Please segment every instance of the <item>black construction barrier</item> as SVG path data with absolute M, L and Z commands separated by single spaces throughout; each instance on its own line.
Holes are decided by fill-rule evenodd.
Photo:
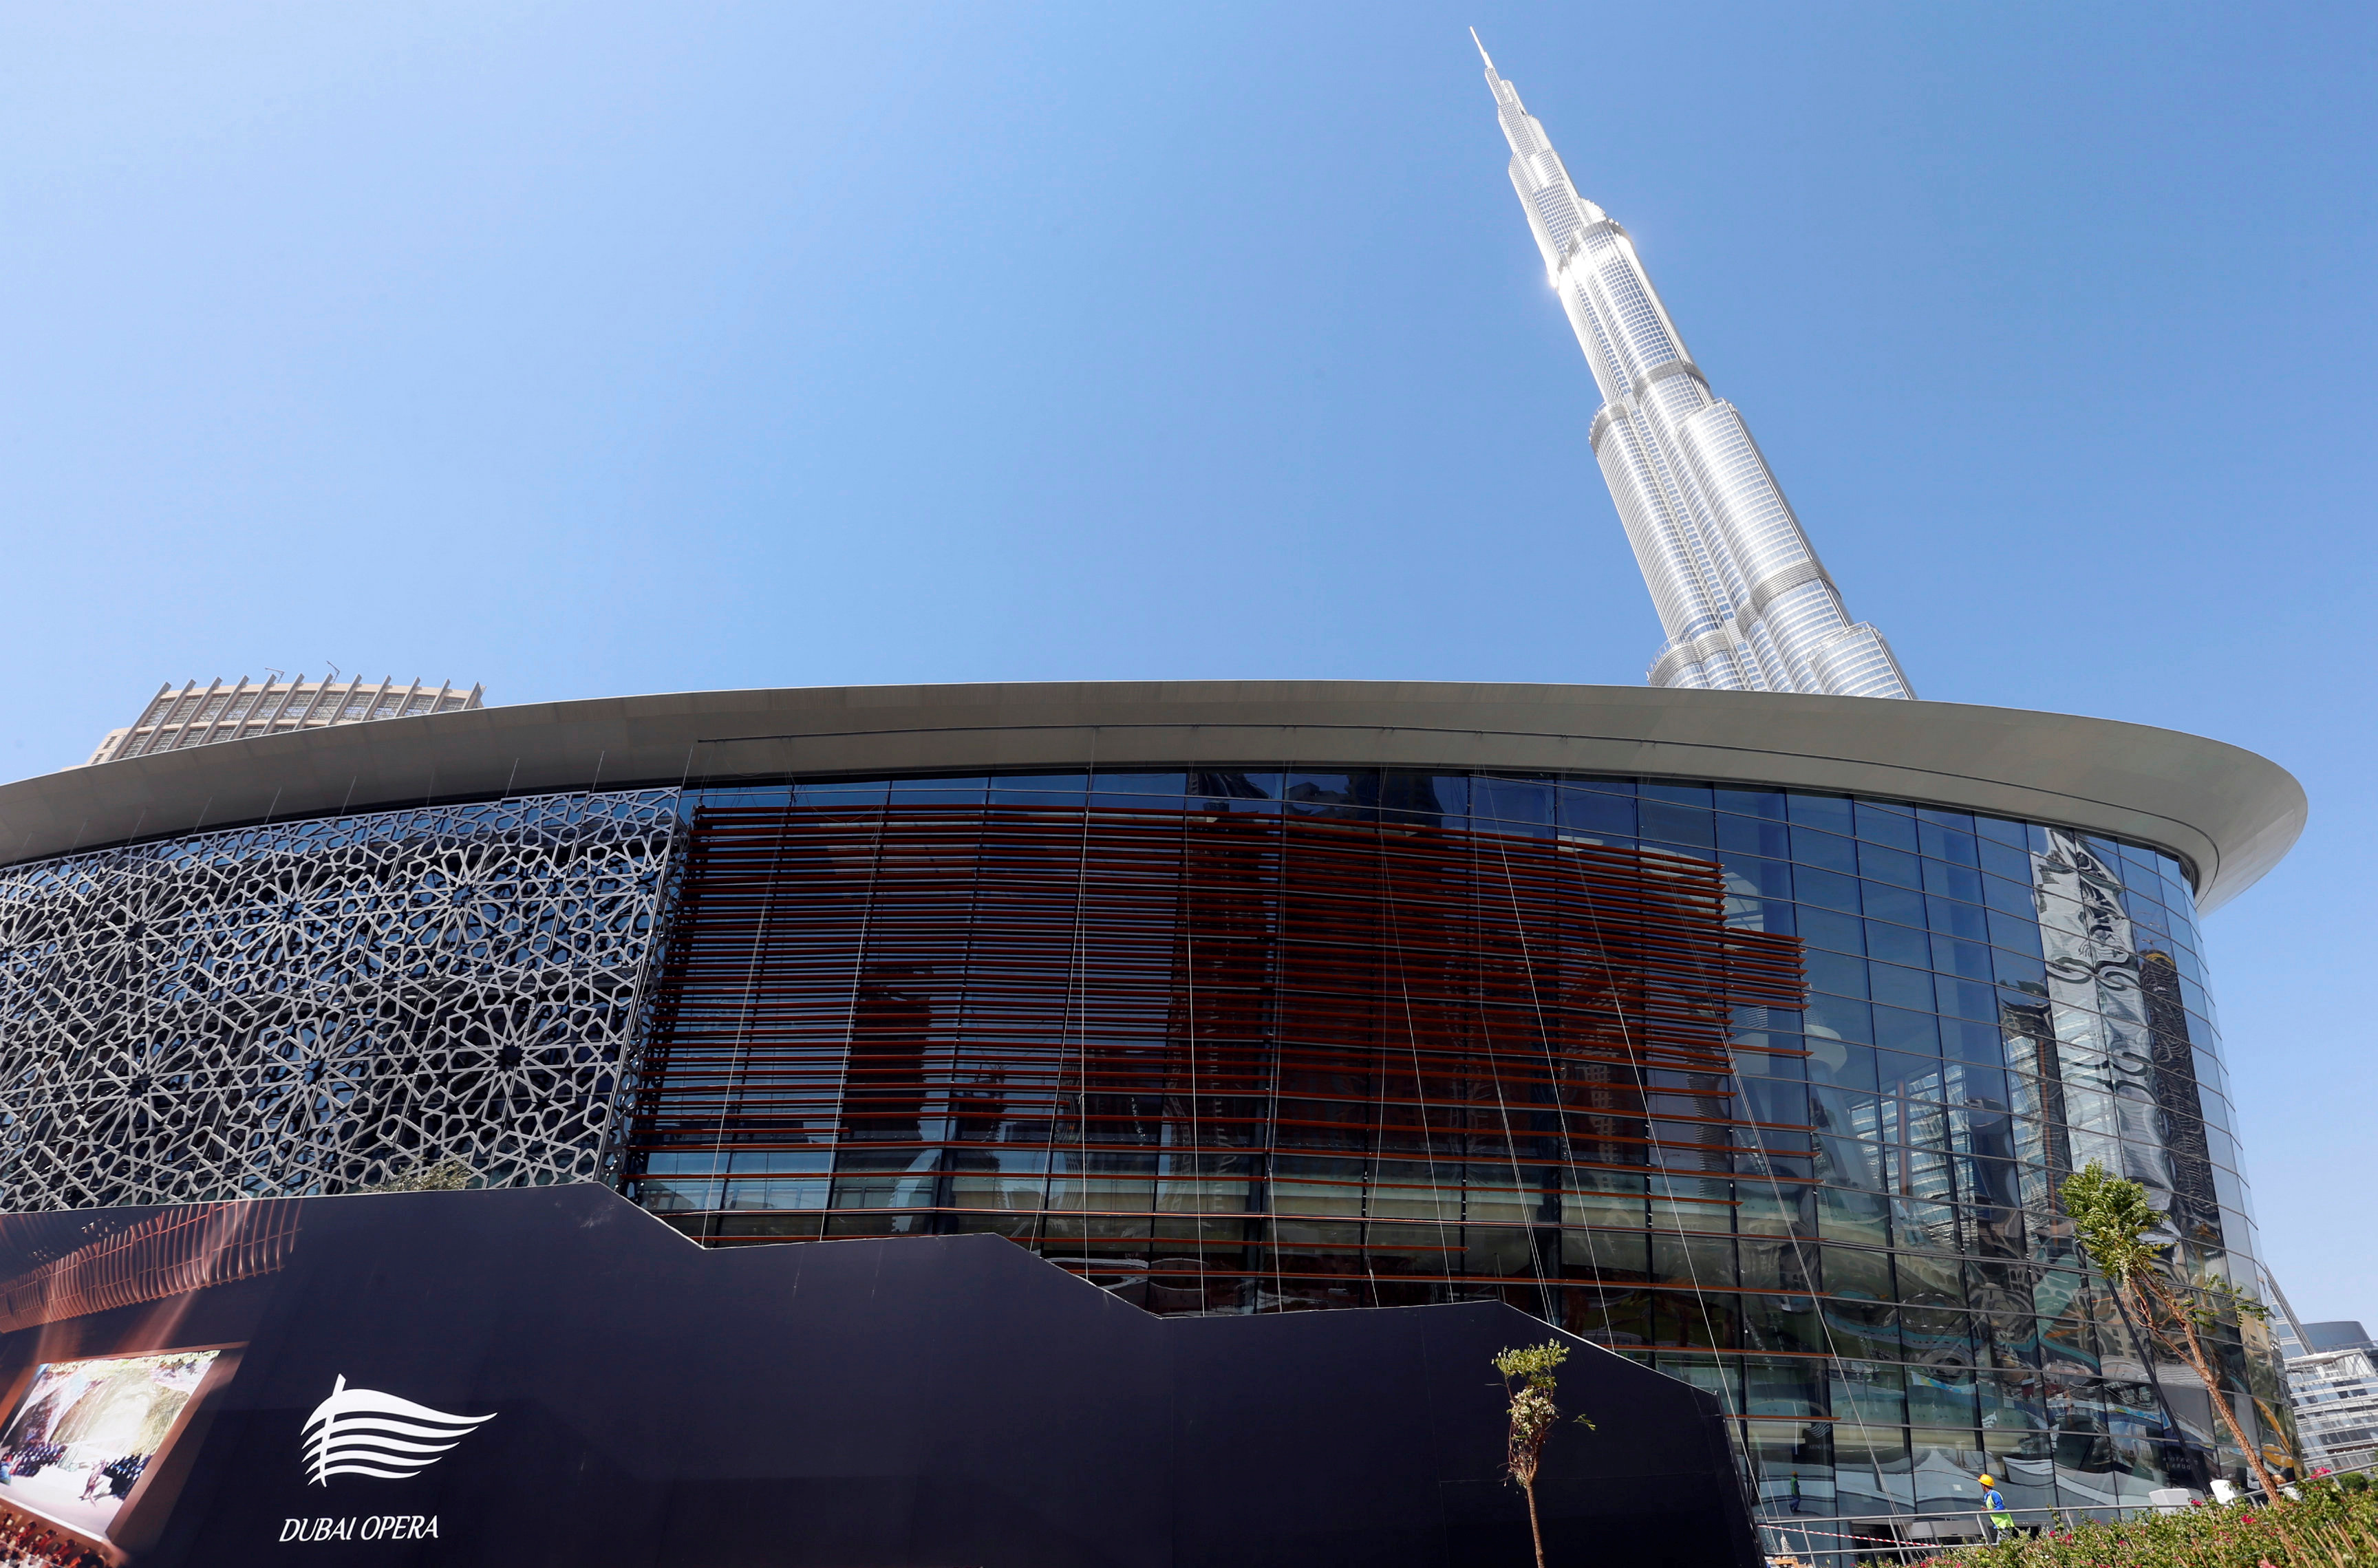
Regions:
M 437 1192 L 0 1216 L 0 1558 L 86 1564 L 567 1564 L 573 1568 L 1531 1568 L 1524 1501 L 1501 1476 L 1506 1400 L 1489 1358 L 1555 1331 L 1501 1303 L 1196 1318 L 1156 1318 L 991 1235 L 703 1251 L 604 1189 L 582 1186 L 486 1192 Z M 1550 1563 L 1666 1568 L 1754 1564 L 1757 1550 L 1711 1397 L 1579 1341 L 1561 1375 L 1560 1402 L 1597 1425 L 1563 1424 L 1550 1440 L 1537 1487 Z

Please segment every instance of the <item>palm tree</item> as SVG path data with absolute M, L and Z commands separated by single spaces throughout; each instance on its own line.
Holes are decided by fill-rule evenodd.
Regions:
M 2092 1262 L 2156 1342 L 2183 1359 L 2200 1378 L 2215 1410 L 2243 1454 L 2267 1498 L 2276 1502 L 2283 1496 L 2257 1445 L 2247 1439 L 2204 1344 L 2203 1335 L 2228 1314 L 2266 1317 L 2268 1309 L 2225 1280 L 2194 1285 L 2156 1267 L 2167 1243 L 2147 1241 L 2145 1235 L 2167 1218 L 2148 1203 L 2146 1189 L 2139 1182 L 2110 1175 L 2094 1160 L 2059 1188 L 2064 1210 L 2072 1218 Z

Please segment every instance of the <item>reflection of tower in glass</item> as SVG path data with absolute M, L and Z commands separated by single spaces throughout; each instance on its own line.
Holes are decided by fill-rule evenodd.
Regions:
M 1915 696 L 1886 640 L 1871 625 L 1855 624 L 1735 408 L 1712 395 L 1651 283 L 1624 229 L 1579 193 L 1539 124 L 1487 59 L 1486 74 L 1513 156 L 1508 169 L 1547 268 L 1604 399 L 1589 437 L 1652 597 L 1667 640 L 1647 676 L 1654 686 L 1898 698 Z

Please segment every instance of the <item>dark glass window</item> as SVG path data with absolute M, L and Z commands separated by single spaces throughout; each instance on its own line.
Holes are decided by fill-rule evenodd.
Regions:
M 1567 1291 L 1568 1301 L 1565 1327 L 1591 1341 L 1617 1348 L 1645 1344 L 1651 1330 L 1649 1293 L 1626 1290 Z
M 1733 1289 L 1735 1284 L 1735 1242 L 1728 1238 L 1653 1234 L 1651 1238 L 1651 1279 L 1655 1284 L 1692 1287 Z
M 1974 1371 L 1968 1367 L 1953 1367 L 1928 1357 L 1925 1363 L 1908 1368 L 1908 1401 L 1910 1423 L 1919 1427 L 1962 1428 L 1956 1447 L 1961 1450 L 1972 1446 L 1971 1431 L 1977 1417 Z
M 1867 952 L 1875 958 L 1908 966 L 1928 966 L 1930 958 L 1930 939 L 1924 931 L 1880 921 L 1867 922 L 1866 933 Z
M 1792 892 L 1791 868 L 1788 862 L 1766 859 L 1721 850 L 1717 857 L 1726 872 L 1729 892 L 1739 895 L 1789 901 Z
M 1876 1053 L 1878 1085 L 1883 1095 L 1936 1103 L 1942 1098 L 1945 1085 L 1941 1060 L 1936 1056 L 1923 1056 L 1883 1048 Z
M 1084 774 L 999 775 L 989 780 L 989 797 L 991 804 L 1001 806 L 1077 808 L 1083 804 L 1087 781 Z M 809 803 L 805 787 L 802 804 Z
M 2045 957 L 2038 928 L 2034 921 L 1993 908 L 1987 911 L 1987 928 L 1990 941 L 1998 948 L 2036 959 Z
M 1779 1031 L 1737 1030 L 1732 1035 L 1738 1070 L 1765 1077 L 1796 1082 L 1805 1080 L 1805 1037 Z
M 1489 831 L 1512 831 L 1512 825 L 1551 826 L 1553 791 L 1545 781 L 1478 776 L 1471 784 L 1471 812 L 1479 826 Z
M 1998 1023 L 1949 1018 L 1940 1021 L 1943 1056 L 1972 1065 L 1966 1076 L 1966 1095 L 1986 1095 L 1997 1103 L 2004 1103 L 2007 1096 L 2002 1076 L 1995 1071 L 2002 1063 L 2001 1034 Z
M 1920 889 L 1924 884 L 1921 861 L 1912 854 L 1869 843 L 1859 844 L 1859 873 L 1864 879 L 1892 883 L 1904 888 Z
M 1807 865 L 1796 867 L 1795 886 L 1797 902 L 1855 914 L 1860 910 L 1859 883 L 1856 879 Z
M 790 802 L 790 787 L 786 784 L 763 788 L 723 788 L 708 790 L 688 800 L 689 807 L 696 803 L 710 809 L 738 809 L 756 808 L 782 808 Z
M 1793 791 L 1786 794 L 1787 817 L 1794 824 L 1820 829 L 1845 836 L 1854 836 L 1854 820 L 1850 797 Z
M 2026 848 L 2029 843 L 2027 826 L 2022 822 L 1976 813 L 1973 820 L 1976 832 L 1983 840 L 2019 849 Z
M 1904 1370 L 1901 1365 L 1846 1359 L 1832 1362 L 1832 1399 L 1839 1420 L 1836 1437 L 1846 1441 L 1854 1432 L 1860 1443 L 1895 1473 L 1905 1466 L 1904 1409 Z
M 1721 813 L 1716 818 L 1717 844 L 1722 849 L 1748 853 L 1769 857 L 1788 858 L 1790 855 L 1789 829 L 1781 823 Z
M 1930 1011 L 1912 1011 L 1901 1007 L 1877 1004 L 1873 1013 L 1877 1045 L 1896 1050 L 1931 1054 L 1939 1050 L 1939 1021 Z
M 1826 1299 L 1821 1303 L 1832 1355 L 1864 1359 L 1896 1360 L 1903 1355 L 1896 1304 L 1885 1299 Z
M 1877 1247 L 1886 1246 L 1890 1240 L 1889 1200 L 1877 1191 L 1850 1191 L 1830 1186 L 1818 1189 L 1819 1232 L 1828 1239 Z M 1832 1285 L 1830 1272 L 1834 1264 L 1828 1258 L 1828 1287 Z
M 1558 793 L 1559 826 L 1566 831 L 1605 836 L 1632 837 L 1637 832 L 1636 802 L 1630 797 L 1591 789 L 1563 787 Z
M 1923 884 L 1927 892 L 1979 904 L 1983 900 L 1981 873 L 1972 868 L 1928 858 L 1923 861 Z
M 887 781 L 879 779 L 855 781 L 833 780 L 799 783 L 795 788 L 795 803 L 803 806 L 879 806 L 886 797 L 889 787 Z
M 2012 1207 L 2021 1206 L 2014 1163 L 2001 1159 L 1962 1156 L 1958 1158 L 1960 1188 L 1975 1201 Z
M 1840 952 L 1857 954 L 1865 951 L 1864 923 L 1856 916 L 1831 910 L 1810 909 L 1803 912 L 1799 924 L 1800 935 L 1809 945 Z
M 1874 1094 L 1822 1083 L 1810 1085 L 1809 1099 L 1814 1126 L 1827 1134 L 1848 1136 L 1875 1127 L 1879 1114 Z
M 1823 1356 L 1828 1348 L 1824 1326 L 1813 1295 L 1753 1295 L 1743 1299 L 1744 1348 L 1752 1350 Z M 1824 1363 L 1820 1359 L 1803 1364 L 1821 1370 Z
M 1812 948 L 1806 955 L 1807 971 L 1812 989 L 1840 997 L 1865 997 L 1868 993 L 1867 964 L 1855 958 Z
M 1692 808 L 1653 799 L 1647 793 L 1645 797 L 1640 803 L 1640 832 L 1644 839 L 1676 844 L 1709 846 L 1716 843 L 1712 815 L 1708 809 Z
M 2016 990 L 2025 990 L 2037 997 L 2048 995 L 2048 964 L 2027 952 L 2007 952 L 2003 946 L 1990 949 L 1990 964 L 2000 985 L 2011 985 Z
M 1976 943 L 1986 943 L 1988 939 L 1987 912 L 1980 906 L 1951 899 L 1928 895 L 1925 901 L 1926 921 L 1933 931 Z
M 1896 1260 L 1896 1274 L 1900 1301 L 1910 1306 L 1936 1309 L 1962 1309 L 1966 1302 L 1964 1276 L 1957 1259 L 1915 1253 L 1901 1253 Z
M 1647 1237 L 1641 1232 L 1570 1230 L 1563 1232 L 1563 1270 L 1570 1278 L 1598 1278 L 1614 1282 L 1641 1282 L 1649 1277 Z
M 1796 906 L 1788 903 L 1734 896 L 1728 900 L 1728 923 L 1741 928 L 1761 930 L 1771 934 L 1793 935 L 1796 929 Z
M 1100 769 L 1092 776 L 1091 790 L 1095 796 L 1182 796 L 1187 794 L 1189 778 L 1184 772 L 1165 771 L 1111 771 Z
M 1825 1360 L 1751 1357 L 1745 1359 L 1745 1408 L 1750 1416 L 1803 1418 L 1826 1417 L 1830 1410 Z
M 1828 1243 L 1822 1247 L 1824 1286 L 1827 1295 L 1885 1302 L 1896 1300 L 1889 1253 Z
M 1377 775 L 1376 803 L 1381 820 L 1423 826 L 1461 825 L 1468 810 L 1469 782 L 1466 776 L 1442 775 L 1387 769 Z
M 1786 801 L 1784 792 L 1720 786 L 1713 790 L 1713 803 L 1719 811 L 1780 821 L 1786 818 Z
M 1992 910 L 2012 916 L 2018 920 L 2036 924 L 2038 912 L 2036 893 L 2028 885 L 2021 885 L 1995 877 L 1984 877 L 1984 896 L 1987 905 Z
M 1936 982 L 1939 1010 L 1943 1013 L 1976 1020 L 1995 1020 L 1999 1015 L 1998 994 L 1993 985 L 1942 976 Z
M 1875 802 L 1857 800 L 1855 805 L 1855 819 L 1856 836 L 1873 843 L 1914 853 L 1917 848 L 1917 837 L 1915 821 L 1904 810 Z
M 1748 1115 L 1756 1121 L 1800 1126 L 1809 1125 L 1808 1090 L 1805 1084 L 1761 1077 L 1741 1078 Z
M 1861 883 L 1862 906 L 1868 916 L 1911 927 L 1921 927 L 1926 924 L 1924 895 L 1911 889 L 1868 880 Z
M 1929 971 L 1911 969 L 1878 962 L 1869 965 L 1869 994 L 1875 1000 L 1899 1008 L 1931 1011 L 1934 1006 L 1933 977 Z
M 1192 798 L 1201 798 L 1205 808 L 1238 810 L 1268 808 L 1276 805 L 1281 787 L 1281 776 L 1276 772 L 1202 772 L 1187 774 L 1187 790 Z M 993 779 L 992 796 L 995 804 L 1002 799 L 1002 780 Z M 1466 780 L 1450 781 L 1466 787 Z
M 1811 1033 L 1823 1032 L 1845 1041 L 1870 1043 L 1872 1035 L 1871 1019 L 1868 1002 L 1820 992 L 1812 992 L 1807 1013 Z
M 1820 1287 L 1820 1249 L 1815 1243 L 1799 1239 L 1745 1239 L 1738 1243 L 1742 1286 L 1747 1288 L 1789 1294 L 1808 1294 Z
M 1856 845 L 1853 839 L 1796 826 L 1792 830 L 1793 859 L 1802 864 L 1849 875 L 1856 873 Z
M 1811 1052 L 1807 1063 L 1811 1085 L 1833 1085 L 1871 1095 L 1877 1087 L 1875 1055 L 1871 1045 L 1833 1038 L 1812 1036 L 1808 1041 Z
M 1988 948 L 1984 943 L 1936 934 L 1932 940 L 1932 967 L 1968 979 L 1989 980 L 1995 976 Z
M 1282 796 L 1295 814 L 1312 816 L 1358 817 L 1360 795 L 1375 793 L 1375 775 L 1339 772 L 1292 772 L 1286 774 Z
M 1966 867 L 1979 866 L 1977 842 L 1970 829 L 1971 818 L 1964 818 L 1962 827 L 1947 814 L 1926 809 L 1919 811 L 1918 841 L 1921 851 L 1926 856 Z
M 2025 848 L 1985 840 L 1979 844 L 1981 869 L 2027 889 L 2035 882 L 2032 856 Z

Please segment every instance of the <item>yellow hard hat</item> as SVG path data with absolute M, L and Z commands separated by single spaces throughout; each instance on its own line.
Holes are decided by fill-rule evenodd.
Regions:
M 1988 1487 L 1995 1484 L 1991 1476 L 1984 1473 L 1979 1478 L 1979 1484 L 1985 1487 Z

